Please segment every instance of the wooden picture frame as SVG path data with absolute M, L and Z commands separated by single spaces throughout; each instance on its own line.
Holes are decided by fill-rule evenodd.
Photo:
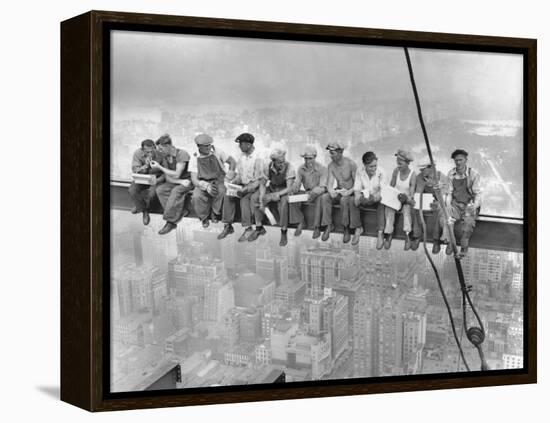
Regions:
M 537 368 L 536 311 L 536 128 L 536 71 L 536 40 L 526 39 L 327 26 L 99 11 L 92 11 L 61 22 L 61 400 L 90 411 L 98 411 L 334 396 L 532 383 L 536 383 Z M 509 370 L 473 371 L 467 374 L 439 374 L 381 377 L 293 383 L 286 385 L 265 384 L 163 391 L 148 391 L 111 394 L 107 383 L 109 363 L 109 317 L 106 305 L 109 301 L 109 199 L 111 195 L 109 175 L 105 163 L 109 163 L 109 67 L 110 49 L 108 33 L 114 29 L 137 31 L 231 36 L 319 42 L 509 53 L 523 54 L 524 86 L 523 90 L 524 124 L 524 220 L 519 235 L 523 235 L 524 275 L 524 369 Z M 177 369 L 167 369 L 169 377 L 177 377 Z M 496 225 L 487 231 L 493 234 L 503 227 Z

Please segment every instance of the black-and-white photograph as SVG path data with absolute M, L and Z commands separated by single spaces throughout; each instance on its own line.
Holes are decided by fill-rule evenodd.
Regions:
M 524 368 L 524 237 L 524 62 L 518 54 L 114 30 L 110 32 L 110 233 L 110 387 L 111 393 L 415 375 L 456 374 Z

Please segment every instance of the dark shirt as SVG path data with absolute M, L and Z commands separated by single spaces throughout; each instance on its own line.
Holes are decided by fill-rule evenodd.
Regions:
M 148 159 L 158 161 L 160 157 L 159 151 L 154 150 L 149 154 L 145 153 L 142 148 L 138 148 L 133 154 L 132 163 L 132 173 L 147 174 L 156 173 L 160 173 L 152 170 L 149 164 Z M 147 169 L 140 170 L 140 168 L 145 165 L 147 165 Z
M 165 155 L 164 160 L 163 158 L 162 166 L 170 170 L 175 170 L 177 163 L 183 163 L 184 165 L 183 169 L 178 179 L 190 179 L 190 173 L 188 169 L 188 165 L 190 160 L 190 156 L 185 150 L 173 147 L 171 151 Z
M 314 162 L 313 166 L 311 168 L 307 168 L 305 164 L 303 164 L 298 168 L 297 175 L 295 183 L 295 189 L 299 190 L 302 184 L 306 191 L 309 191 L 314 188 L 319 186 L 326 187 L 327 181 L 327 168 L 318 162 Z

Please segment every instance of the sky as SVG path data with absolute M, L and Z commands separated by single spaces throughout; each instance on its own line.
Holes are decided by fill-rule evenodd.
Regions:
M 127 112 L 141 108 L 163 108 L 174 112 L 215 107 L 251 108 L 283 104 L 290 105 L 360 99 L 379 100 L 413 99 L 403 48 L 204 36 L 114 31 L 112 35 L 112 105 L 118 112 Z M 480 112 L 480 119 L 520 119 L 522 107 L 522 59 L 520 55 L 421 49 L 409 49 L 420 96 L 426 102 L 442 98 L 458 105 L 466 102 Z

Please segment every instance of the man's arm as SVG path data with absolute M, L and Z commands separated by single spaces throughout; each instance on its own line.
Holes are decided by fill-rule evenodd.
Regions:
M 132 159 L 132 173 L 142 173 L 140 174 L 148 173 L 149 165 L 149 164 L 143 162 L 142 153 L 141 155 L 140 150 L 138 150 L 134 152 Z
M 472 192 L 474 196 L 474 202 L 473 200 L 474 209 L 480 208 L 481 204 L 481 193 L 480 178 L 480 174 L 476 172 L 475 172 L 472 177 Z
M 348 189 L 343 190 L 342 195 L 342 196 L 346 197 L 352 195 L 354 192 L 354 186 L 356 178 L 357 168 L 357 166 L 355 162 L 350 159 L 349 164 L 350 168 L 350 172 L 352 176 L 352 187 Z

